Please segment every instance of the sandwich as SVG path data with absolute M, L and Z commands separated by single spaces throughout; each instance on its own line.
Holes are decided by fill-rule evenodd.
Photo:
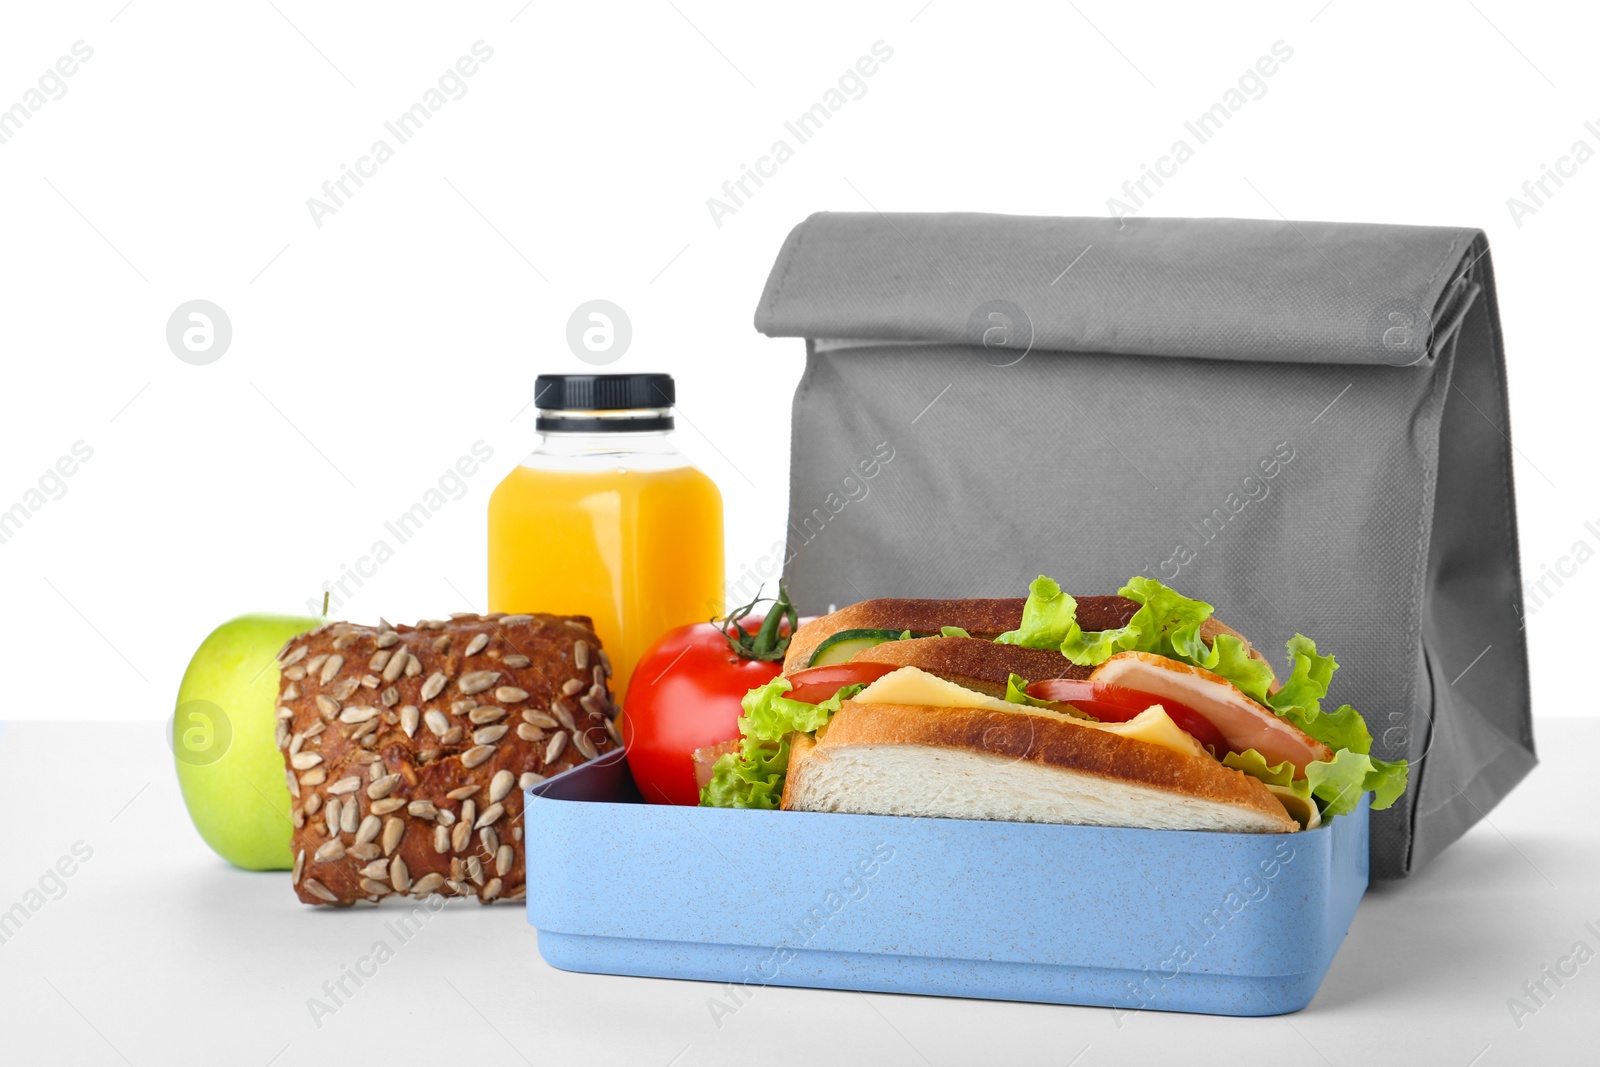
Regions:
M 1300 633 L 1287 642 L 1288 670 L 1283 679 L 1242 634 L 1214 619 L 1212 605 L 1188 598 L 1151 579 L 1134 577 L 1114 596 L 1072 597 L 1041 575 L 1023 599 L 877 599 L 852 605 L 801 625 L 790 644 L 781 675 L 745 696 L 738 741 L 718 748 L 700 797 L 706 806 L 1239 832 L 1294 832 L 1354 810 L 1369 791 L 1375 808 L 1388 807 L 1406 787 L 1407 763 L 1374 758 L 1366 722 L 1351 706 L 1324 707 L 1337 662 Z

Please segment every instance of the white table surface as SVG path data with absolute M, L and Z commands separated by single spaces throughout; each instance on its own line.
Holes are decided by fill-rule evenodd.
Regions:
M 12 906 L 79 840 L 93 850 L 65 887 L 0 947 L 0 1063 L 85 1065 L 375 1063 L 696 1065 L 1044 1063 L 1077 1067 L 1122 1063 L 1313 1065 L 1551 1064 L 1600 1062 L 1600 957 L 1588 962 L 1519 1026 L 1506 1003 L 1581 940 L 1600 952 L 1600 886 L 1600 834 L 1593 795 L 1600 721 L 1542 721 L 1537 735 L 1544 764 L 1489 818 L 1413 879 L 1371 889 L 1321 990 L 1306 1010 L 1286 1017 L 1243 1019 L 942 998 L 766 988 L 718 1026 L 707 1003 L 718 987 L 701 983 L 564 973 L 544 964 L 520 907 L 449 906 L 407 942 L 339 1009 L 316 1024 L 306 1002 L 383 937 L 396 909 L 313 910 L 296 903 L 284 874 L 235 871 L 205 848 L 185 814 L 161 725 L 11 722 L 0 733 L 0 810 L 6 813 L 0 864 L 0 911 Z M 1107 901 L 1106 922 L 1116 922 L 1118 901 Z

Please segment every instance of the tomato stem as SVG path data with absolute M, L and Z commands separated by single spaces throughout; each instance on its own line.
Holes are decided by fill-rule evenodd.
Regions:
M 753 635 L 740 624 L 759 604 L 770 600 L 759 595 L 749 603 L 734 610 L 724 618 L 710 620 L 718 628 L 737 656 L 746 659 L 769 662 L 782 660 L 787 653 L 790 637 L 798 626 L 798 612 L 789 600 L 786 590 L 780 580 L 778 593 L 757 631 Z M 782 635 L 782 624 L 787 618 L 789 635 Z

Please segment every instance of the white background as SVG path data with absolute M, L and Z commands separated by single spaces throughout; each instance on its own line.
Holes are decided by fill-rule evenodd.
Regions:
M 801 343 L 760 338 L 749 323 L 767 271 L 788 229 L 813 210 L 960 210 L 1093 216 L 1280 39 L 1294 51 L 1266 86 L 1150 203 L 1144 213 L 1484 226 L 1491 236 L 1507 338 L 1524 566 L 1531 578 L 1583 540 L 1600 549 L 1594 454 L 1593 238 L 1600 195 L 1600 161 L 1588 163 L 1519 227 L 1505 202 L 1582 137 L 1599 150 L 1593 15 L 1576 5 L 1468 2 L 1210 5 L 933 3 L 760 5 L 654 0 L 622 4 L 339 5 L 105 0 L 94 4 L 8 6 L 0 33 L 0 109 L 17 102 L 79 40 L 94 54 L 0 149 L 0 290 L 6 402 L 0 428 L 0 510 L 15 504 L 79 440 L 94 454 L 0 551 L 0 637 L 9 654 L 6 718 L 166 718 L 188 655 L 211 627 L 243 611 L 301 611 L 481 438 L 495 458 L 340 611 L 349 618 L 406 620 L 484 606 L 484 505 L 494 484 L 532 444 L 531 382 L 536 372 L 586 369 L 565 347 L 565 320 L 582 300 L 609 298 L 631 314 L 635 338 L 616 370 L 667 370 L 678 376 L 684 447 L 721 485 L 727 502 L 730 574 L 783 536 L 789 396 L 801 368 Z M 1586 563 L 1530 619 L 1538 715 L 1596 714 L 1592 695 L 1561 672 L 1575 636 L 1592 630 L 1600 561 Z M 894 54 L 823 130 L 719 228 L 705 205 L 881 40 Z M 494 58 L 319 229 L 305 203 L 358 157 L 480 39 Z M 232 347 L 208 367 L 181 363 L 165 344 L 167 316 L 195 297 L 221 304 L 233 322 Z
M 11 722 L 0 739 L 12 832 L 0 863 L 0 909 L 21 899 L 80 834 L 97 855 L 0 953 L 0 1029 L 27 1063 L 291 1063 L 355 1052 L 491 1062 L 780 1063 L 1136 1062 L 1270 1057 L 1281 1064 L 1587 1062 L 1598 978 L 1589 973 L 1521 1026 L 1505 1007 L 1595 923 L 1594 822 L 1549 814 L 1584 811 L 1596 700 L 1567 664 L 1590 659 L 1600 558 L 1584 564 L 1530 619 L 1536 714 L 1592 720 L 1545 724 L 1546 766 L 1464 839 L 1408 882 L 1374 887 L 1312 1010 L 1277 1020 L 1150 1015 L 1125 1026 L 1104 1010 L 774 989 L 717 1030 L 704 984 L 572 976 L 540 963 L 518 908 L 451 917 L 324 1030 L 304 1012 L 319 983 L 365 951 L 387 913 L 306 916 L 277 872 L 249 877 L 211 855 L 186 823 L 161 732 L 190 653 L 213 626 L 245 611 L 301 612 L 481 439 L 494 457 L 339 613 L 401 621 L 484 605 L 484 508 L 493 485 L 533 443 L 532 377 L 587 368 L 565 346 L 566 319 L 580 302 L 604 297 L 632 316 L 633 346 L 613 370 L 668 370 L 678 377 L 683 446 L 723 487 L 731 574 L 763 555 L 785 526 L 789 397 L 801 370 L 801 343 L 762 339 L 749 323 L 768 270 L 789 228 L 818 209 L 1095 215 L 1280 40 L 1294 55 L 1143 213 L 1483 226 L 1491 236 L 1506 334 L 1524 567 L 1533 579 L 1582 541 L 1600 550 L 1595 444 L 1594 258 L 1600 159 L 1586 164 L 1518 227 L 1505 203 L 1581 138 L 1600 151 L 1593 6 L 1484 0 L 1311 0 L 1243 5 L 949 0 L 775 5 L 653 0 L 624 3 L 320 4 L 305 0 L 102 0 L 8 5 L 0 12 L 0 113 L 82 40 L 94 54 L 0 149 L 0 512 L 18 502 L 81 440 L 94 454 L 0 551 L 5 719 L 129 719 L 98 731 Z M 796 156 L 718 228 L 705 205 L 881 40 L 894 55 Z M 494 58 L 319 229 L 305 206 L 481 40 Z M 232 319 L 232 346 L 208 367 L 180 363 L 164 338 L 172 310 L 193 298 L 217 302 Z

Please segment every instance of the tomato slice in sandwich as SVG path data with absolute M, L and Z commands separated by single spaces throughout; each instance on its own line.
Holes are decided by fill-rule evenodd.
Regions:
M 787 676 L 793 688 L 785 695 L 791 699 L 811 704 L 819 704 L 829 699 L 842 687 L 858 684 L 868 684 L 900 667 L 894 664 L 865 662 L 852 662 L 803 669 Z
M 1160 704 L 1174 723 L 1205 745 L 1212 746 L 1219 756 L 1231 750 L 1225 737 L 1208 718 L 1189 706 L 1167 698 L 1125 687 L 1077 679 L 1050 679 L 1030 684 L 1026 691 L 1029 696 L 1039 700 L 1068 704 L 1102 722 L 1127 722 L 1153 705 Z

